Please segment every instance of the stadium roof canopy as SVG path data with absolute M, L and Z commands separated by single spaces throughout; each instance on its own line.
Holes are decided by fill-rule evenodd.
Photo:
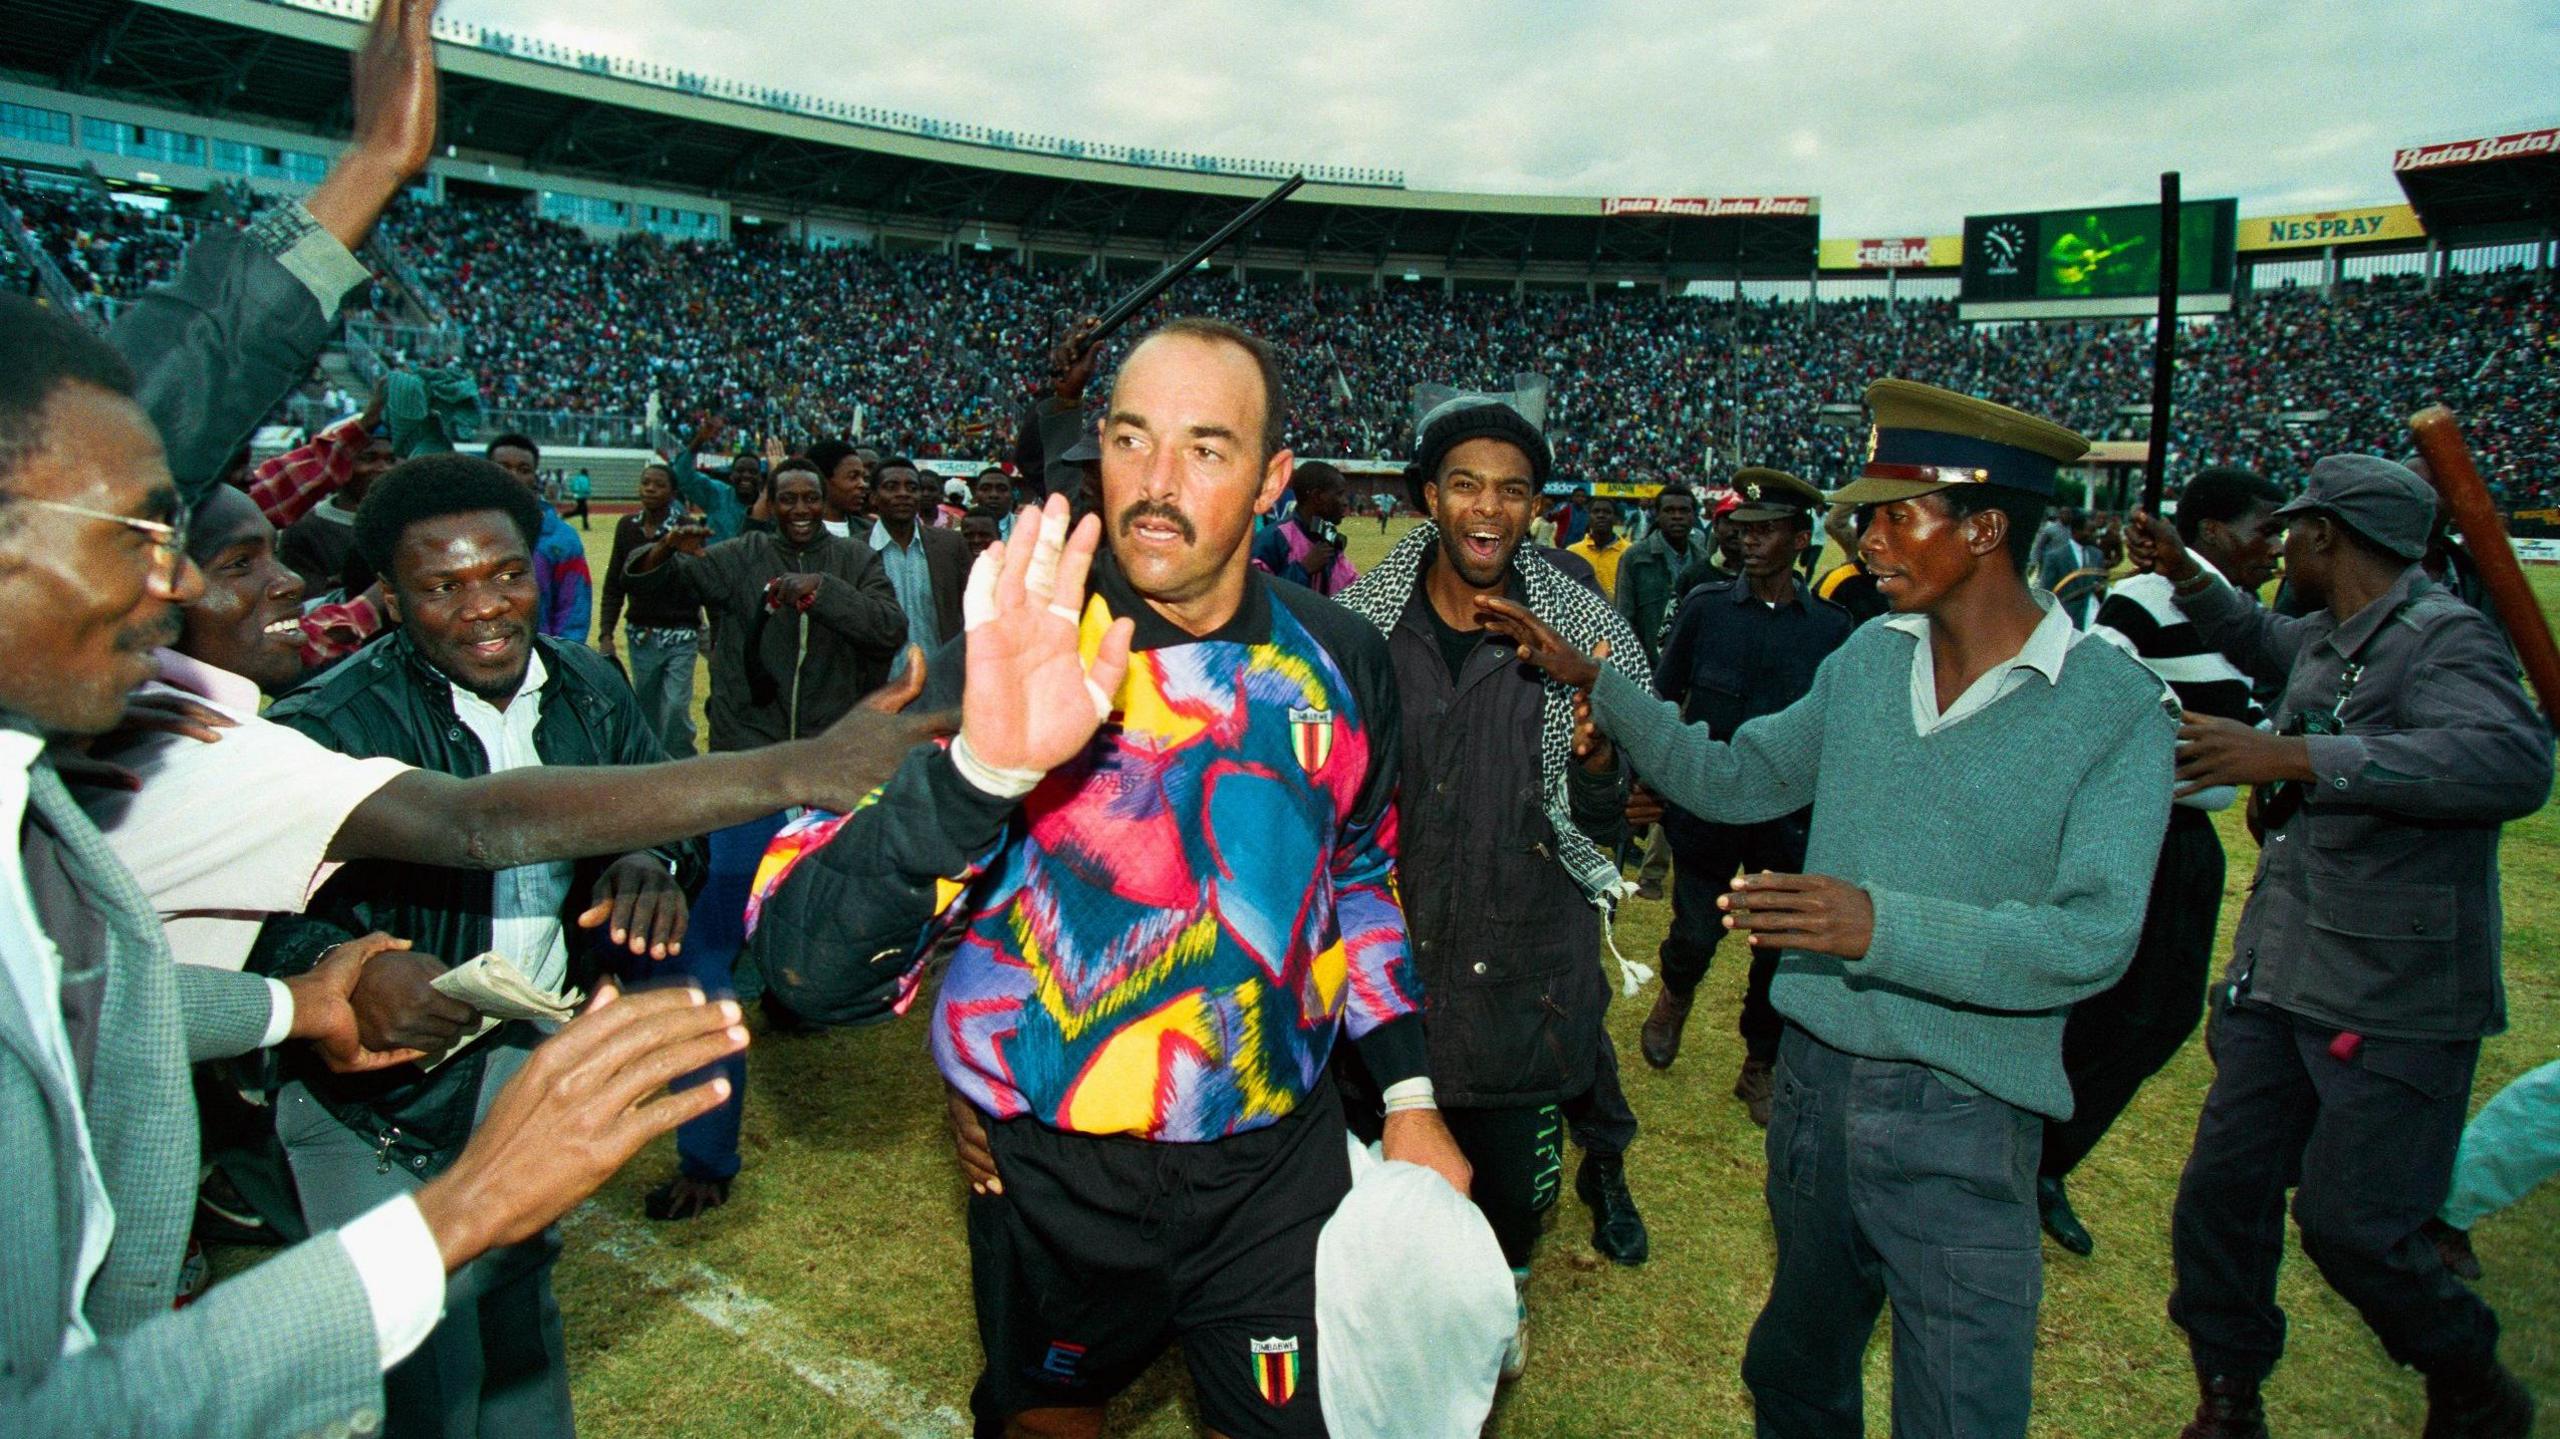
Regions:
M 2560 126 L 2500 135 L 2402 147 L 2394 154 L 2394 174 L 2429 233 L 2449 241 L 2545 238 L 2560 224 Z
M 927 120 L 515 39 L 495 31 L 439 21 L 444 138 L 457 158 L 716 197 L 754 209 L 836 217 L 945 233 L 999 225 L 1027 246 L 1166 256 L 1209 234 L 1295 166 L 1088 144 Z M 1260 223 L 1245 259 L 1253 265 L 1374 270 L 1422 259 L 1457 275 L 1661 279 L 1805 276 L 1815 263 L 1819 205 L 1804 196 L 1671 201 L 1410 191 L 1394 173 L 1309 166 L 1310 185 Z M 51 87 L 339 137 L 349 126 L 347 53 L 359 42 L 365 4 L 333 0 L 11 0 L 10 42 L 0 64 Z

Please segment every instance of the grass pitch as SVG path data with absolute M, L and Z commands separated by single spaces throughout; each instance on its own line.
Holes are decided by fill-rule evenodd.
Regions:
M 943 1136 L 939 1090 L 914 1019 L 808 1040 L 764 1040 L 752 1051 L 743 1173 L 730 1205 L 688 1225 L 654 1226 L 637 1217 L 640 1191 L 672 1170 L 671 1144 L 643 1156 L 572 1227 L 558 1274 L 581 1430 L 592 1439 L 805 1435 L 956 1434 L 978 1363 L 961 1220 L 963 1191 Z M 1615 1006 L 1610 1020 L 1643 1134 L 1630 1155 L 1631 1183 L 1652 1229 L 1653 1259 L 1631 1271 L 1601 1263 L 1588 1247 L 1588 1215 L 1568 1192 L 1536 1260 L 1528 1376 L 1507 1389 L 1488 1432 L 1505 1436 L 1748 1436 L 1752 1424 L 1739 1361 L 1773 1261 L 1762 1198 L 1762 1136 L 1731 1097 L 1742 964 L 1728 951 L 1707 980 L 1680 1065 L 1658 1074 L 1637 1058 L 1636 1033 L 1651 992 Z M 2151 1083 L 2072 1182 L 2075 1200 L 2099 1244 L 2088 1261 L 2048 1248 L 2034 1432 L 2043 1437 L 2172 1434 L 2194 1404 L 2182 1337 L 2167 1321 L 2169 1209 L 2211 1067 L 2197 1041 Z M 2424 1415 L 2420 1380 L 2397 1369 L 2298 1251 L 2289 1253 L 2281 1296 L 2293 1323 L 2288 1356 L 2268 1390 L 2275 1432 L 2332 1439 L 2415 1435 Z M 2560 1048 L 2560 820 L 2549 810 L 2508 829 L 2503 854 L 2511 1031 L 2485 1045 L 2474 1103 Z M 2560 1404 L 2560 1189 L 2549 1186 L 2478 1229 L 2485 1294 L 2505 1322 L 2504 1356 L 2549 1403 Z M 1179 1362 L 1167 1361 L 1115 1408 L 1114 1433 L 1162 1437 L 1194 1433 Z M 2221 922 L 2226 946 L 2251 874 L 2255 847 L 2226 815 L 2229 878 Z M 1666 905 L 1634 902 L 1618 934 L 1630 956 L 1651 950 L 1668 920 Z M 1886 1434 L 1889 1341 L 1881 1324 L 1869 1357 L 1869 1433 Z M 1358 517 L 1345 525 L 1354 561 L 1370 565 L 1395 536 Z M 2560 571 L 2533 572 L 2547 610 L 2560 608 Z M 588 542 L 600 574 L 611 530 L 602 515 Z

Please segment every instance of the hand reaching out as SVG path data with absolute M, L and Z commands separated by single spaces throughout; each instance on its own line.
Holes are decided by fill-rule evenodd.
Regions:
M 1487 626 L 1511 639 L 1517 648 L 1519 660 L 1542 670 L 1558 681 L 1586 691 L 1598 680 L 1598 659 L 1575 648 L 1522 605 L 1505 598 L 1477 594 L 1472 603 Z

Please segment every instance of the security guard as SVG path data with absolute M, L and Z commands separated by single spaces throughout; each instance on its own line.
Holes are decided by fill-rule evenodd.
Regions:
M 1797 558 L 1808 548 L 1823 495 L 1809 483 L 1779 470 L 1751 469 L 1738 476 L 1743 502 L 1731 515 L 1742 557 L 1740 576 L 1696 587 L 1678 604 L 1656 678 L 1656 691 L 1719 739 L 1729 739 L 1748 719 L 1782 710 L 1806 695 L 1818 667 L 1850 634 L 1856 623 L 1843 608 L 1814 597 L 1796 571 Z M 1663 987 L 1641 1033 L 1642 1053 L 1654 1068 L 1667 1068 L 1676 1060 L 1696 990 L 1724 933 L 1716 903 L 1738 868 L 1793 873 L 1802 868 L 1811 810 L 1750 824 L 1714 824 L 1669 807 L 1663 820 L 1675 858 L 1672 926 L 1660 949 Z M 1739 1027 L 1746 1051 L 1734 1092 L 1762 1128 L 1769 1120 L 1773 1067 L 1783 1026 L 1767 997 L 1778 954 L 1767 949 L 1753 951 Z
M 2293 618 L 2256 607 L 2189 555 L 2170 526 L 2143 516 L 2134 550 L 2162 575 L 2204 639 L 2244 672 L 2283 679 L 2274 732 L 2195 715 L 2183 726 L 2178 775 L 2184 786 L 2266 785 L 2266 841 L 2210 1027 L 2216 1071 L 2173 1211 L 2174 1319 L 2187 1333 L 2203 1396 L 2187 1439 L 2257 1439 L 2266 1434 L 2258 1389 L 2281 1355 L 2285 1329 L 2276 1289 L 2287 1187 L 2306 1254 L 2376 1333 L 2390 1357 L 2427 1375 L 2429 1436 L 2525 1436 L 2533 1400 L 2496 1356 L 2496 1315 L 2445 1268 L 2423 1227 L 2447 1193 L 2482 1037 L 2504 1030 L 2498 847 L 2501 826 L 2543 806 L 2553 781 L 2553 735 L 2525 698 L 2512 657 L 2485 618 L 2428 579 L 2423 567 L 2436 500 L 2408 468 L 2370 455 L 2320 459 L 2303 494 L 2286 505 L 2285 573 L 2311 609 Z

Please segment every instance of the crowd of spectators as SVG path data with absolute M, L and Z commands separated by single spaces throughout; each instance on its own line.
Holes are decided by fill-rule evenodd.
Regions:
M 180 258 L 198 230 L 197 222 L 172 210 L 150 210 L 112 200 L 93 192 L 12 184 L 4 187 L 8 200 L 77 295 L 122 301 L 175 277 Z M 0 266 L 11 290 L 23 290 L 31 274 L 22 257 L 13 253 Z
M 598 238 L 509 202 L 456 199 L 398 209 L 384 233 L 468 334 L 468 360 L 492 410 L 544 416 L 563 438 L 635 443 L 653 396 L 670 421 L 716 416 L 746 443 L 858 434 L 891 450 L 984 459 L 1009 454 L 1017 411 L 1054 341 L 1078 316 L 1105 308 L 1125 282 L 1071 269 L 1026 270 L 1005 256 L 815 248 L 753 230 L 728 243 Z M 1411 386 L 1430 381 L 1502 388 L 1517 371 L 1546 375 L 1554 385 L 1550 422 L 1560 469 L 1576 478 L 1709 480 L 1745 463 L 1773 464 L 1833 485 L 1861 458 L 1861 426 L 1819 422 L 1826 406 L 1854 406 L 1872 377 L 1906 375 L 2052 415 L 2096 438 L 2142 437 L 2152 340 L 2143 321 L 1965 325 L 1945 300 L 1737 301 L 1624 292 L 1509 294 L 1271 283 L 1200 274 L 1166 303 L 1232 320 L 1274 342 L 1290 367 L 1291 443 L 1301 454 L 1367 459 L 1407 452 Z M 2550 503 L 2560 453 L 2560 287 L 2549 274 L 2446 275 L 2429 294 L 2416 276 L 2249 292 L 2232 315 L 2189 326 L 2181 341 L 2172 468 L 2231 462 L 2295 480 L 2319 454 L 2406 451 L 2404 417 L 2438 400 L 2462 415 L 2485 474 L 2510 503 Z M 166 276 L 186 236 L 185 222 L 105 202 L 12 192 L 33 229 L 78 284 L 121 295 Z

